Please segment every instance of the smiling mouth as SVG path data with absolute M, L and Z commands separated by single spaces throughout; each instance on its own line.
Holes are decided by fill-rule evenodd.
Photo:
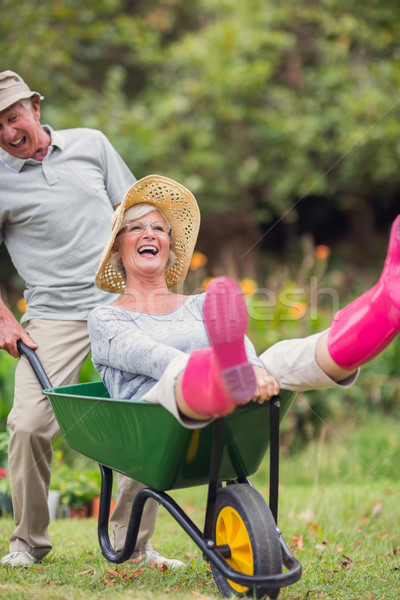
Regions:
M 155 256 L 159 252 L 157 248 L 149 245 L 150 246 L 143 246 L 138 249 L 138 253 L 141 255 L 148 255 Z
M 22 136 L 22 137 L 15 141 L 11 142 L 10 141 L 10 145 L 14 147 L 18 147 L 20 145 L 24 142 L 25 142 L 25 136 Z

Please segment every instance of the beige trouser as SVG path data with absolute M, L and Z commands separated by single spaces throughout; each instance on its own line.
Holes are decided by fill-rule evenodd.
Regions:
M 299 392 L 310 390 L 333 388 L 341 389 L 353 386 L 358 376 L 358 371 L 343 381 L 337 382 L 330 378 L 320 367 L 316 358 L 316 351 L 318 342 L 324 331 L 304 338 L 286 340 L 276 343 L 261 354 L 259 358 L 262 364 L 277 380 L 282 389 L 291 390 Z M 159 403 L 175 417 L 184 427 L 192 429 L 206 426 L 210 421 L 197 421 L 183 418 L 177 407 L 175 396 L 175 384 L 180 373 L 184 370 L 189 359 L 189 354 L 182 354 L 171 361 L 160 379 L 141 399 L 153 403 Z
M 25 357 L 20 358 L 15 375 L 15 393 L 13 407 L 7 420 L 11 431 L 9 454 L 9 470 L 11 483 L 14 517 L 16 527 L 10 538 L 10 551 L 27 550 L 39 560 L 48 554 L 52 547 L 48 533 L 49 515 L 47 500 L 51 474 L 52 448 L 52 441 L 60 431 L 47 397 L 42 394 L 41 388 L 31 367 Z M 53 387 L 77 383 L 81 368 L 90 348 L 86 321 L 67 321 L 40 319 L 31 320 L 27 328 L 28 333 L 38 346 L 37 354 L 51 382 Z M 120 550 L 123 546 L 133 500 L 138 491 L 144 487 L 141 483 L 120 475 L 118 479 L 117 505 L 112 516 L 113 540 L 115 549 Z M 151 549 L 150 539 L 154 530 L 158 507 L 155 501 L 147 500 L 136 545 L 136 549 Z

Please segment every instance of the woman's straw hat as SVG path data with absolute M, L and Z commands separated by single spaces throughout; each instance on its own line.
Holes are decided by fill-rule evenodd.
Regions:
M 173 248 L 176 258 L 172 265 L 166 271 L 166 281 L 168 288 L 174 287 L 185 279 L 196 242 L 200 224 L 200 212 L 195 198 L 189 190 L 174 180 L 158 175 L 149 175 L 136 182 L 128 191 L 113 216 L 112 223 L 112 233 L 104 249 L 95 279 L 96 286 L 105 291 L 115 293 L 124 293 L 126 283 L 123 276 L 110 262 L 110 258 L 115 239 L 121 228 L 125 211 L 138 203 L 148 203 L 161 211 L 171 227 L 172 232 Z

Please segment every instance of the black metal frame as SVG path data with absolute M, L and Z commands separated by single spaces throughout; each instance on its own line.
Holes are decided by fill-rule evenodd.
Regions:
M 232 568 L 224 558 L 225 548 L 218 548 L 212 536 L 217 493 L 220 486 L 219 475 L 223 444 L 223 429 L 224 421 L 222 417 L 214 422 L 208 493 L 204 529 L 203 533 L 171 497 L 165 492 L 146 487 L 138 493 L 133 503 L 124 546 L 122 551 L 116 552 L 112 546 L 109 536 L 109 518 L 113 479 L 113 471 L 108 467 L 99 464 L 101 475 L 101 486 L 98 522 L 98 539 L 103 556 L 111 563 L 121 563 L 129 559 L 134 552 L 145 503 L 150 497 L 163 506 L 185 531 L 203 553 L 204 557 L 218 569 L 225 578 L 247 587 L 260 587 L 280 588 L 293 584 L 300 579 L 302 570 L 301 565 L 290 552 L 283 539 L 281 531 L 277 528 L 282 554 L 282 562 L 288 570 L 279 574 L 267 576 L 247 575 Z M 279 485 L 279 446 L 280 402 L 279 397 L 273 397 L 270 402 L 270 478 L 269 507 L 277 525 Z M 52 386 L 34 350 L 19 340 L 17 344 L 18 350 L 27 357 L 43 389 L 50 389 Z M 246 478 L 240 478 L 235 483 L 252 485 Z
M 207 504 L 205 518 L 204 533 L 196 525 L 171 497 L 165 492 L 147 488 L 140 490 L 133 503 L 124 546 L 118 553 L 113 549 L 109 536 L 109 516 L 113 479 L 113 470 L 99 464 L 102 479 L 98 523 L 98 539 L 103 556 L 111 563 L 122 563 L 131 557 L 135 547 L 145 503 L 150 497 L 155 500 L 168 511 L 194 542 L 207 560 L 217 568 L 225 578 L 247 587 L 264 587 L 279 588 L 294 584 L 301 578 L 302 566 L 290 552 L 283 539 L 281 531 L 277 528 L 282 554 L 282 562 L 288 570 L 282 573 L 268 576 L 247 575 L 232 568 L 224 558 L 224 548 L 218 548 L 212 536 L 215 513 L 216 497 L 221 483 L 218 476 L 222 453 L 223 439 L 223 418 L 214 422 Z M 270 510 L 277 524 L 279 480 L 279 420 L 280 404 L 279 397 L 274 397 L 270 402 Z M 252 485 L 245 477 L 237 483 Z
M 51 383 L 41 363 L 34 350 L 29 347 L 23 342 L 21 340 L 17 340 L 17 348 L 20 353 L 26 356 L 43 390 L 44 389 L 48 389 L 52 387 Z

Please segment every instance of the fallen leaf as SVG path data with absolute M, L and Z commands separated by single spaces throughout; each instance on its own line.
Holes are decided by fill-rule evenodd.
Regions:
M 195 512 L 196 508 L 193 504 L 185 503 L 182 505 L 182 509 L 188 514 L 191 514 Z
M 353 562 L 351 558 L 349 556 L 342 554 L 342 557 L 346 560 L 350 562 Z
M 311 522 L 314 518 L 314 514 L 312 510 L 310 508 L 302 513 L 301 512 L 298 516 L 298 518 L 306 522 Z
M 300 550 L 304 550 L 304 538 L 302 534 L 300 535 L 291 537 L 291 544 L 292 548 L 296 548 Z
M 126 577 L 127 580 L 134 580 L 138 578 L 142 573 L 146 571 L 145 567 L 140 569 L 137 569 L 128 575 Z
M 107 569 L 106 573 L 107 572 L 111 577 L 117 577 L 118 575 L 118 571 L 111 569 Z
M 165 572 L 169 570 L 169 566 L 165 563 L 156 563 L 154 560 L 151 565 L 154 569 L 155 568 L 160 572 Z
M 378 500 L 374 502 L 374 503 L 371 514 L 373 517 L 377 516 L 383 512 L 383 504 L 381 500 Z
M 344 568 L 348 566 L 353 562 L 350 560 L 345 559 L 345 560 L 342 561 L 339 566 L 343 568 L 344 566 Z

